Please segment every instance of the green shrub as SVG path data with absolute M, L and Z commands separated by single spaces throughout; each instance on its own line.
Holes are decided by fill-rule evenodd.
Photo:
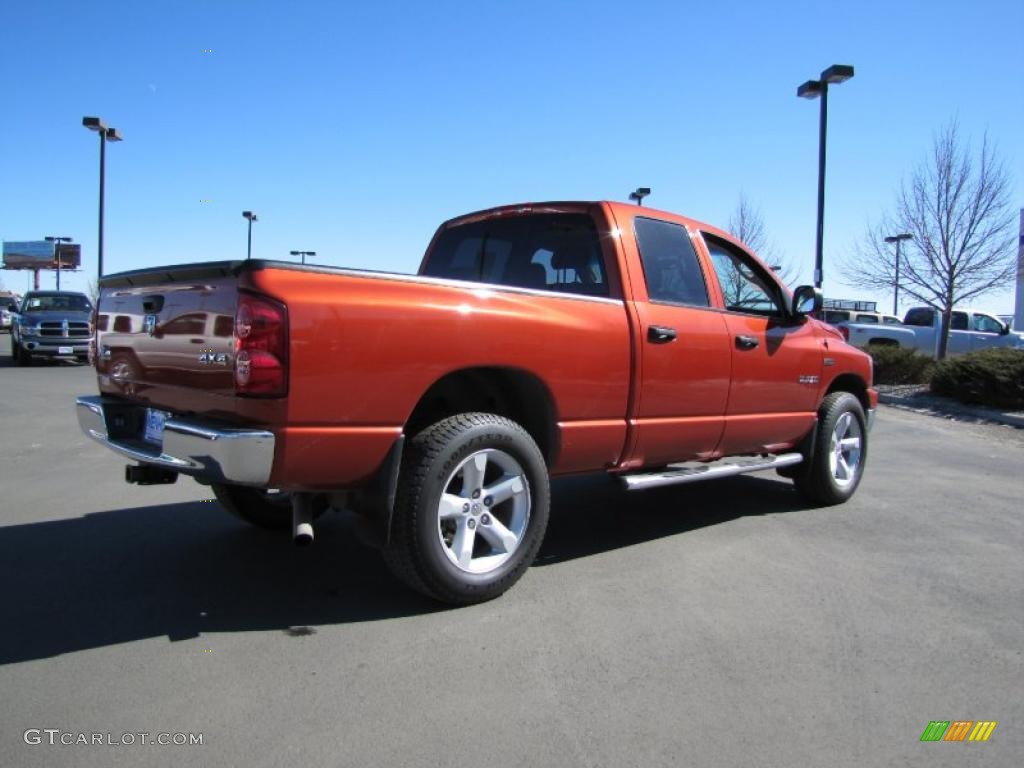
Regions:
M 991 348 L 946 359 L 936 364 L 931 380 L 931 391 L 937 394 L 953 397 L 965 403 L 978 404 L 1001 408 L 1018 409 L 1024 408 L 1024 350 L 1001 348 Z
M 931 359 L 915 350 L 894 345 L 885 345 L 871 344 L 865 349 L 874 361 L 874 384 L 919 384 L 928 382 L 933 363 Z

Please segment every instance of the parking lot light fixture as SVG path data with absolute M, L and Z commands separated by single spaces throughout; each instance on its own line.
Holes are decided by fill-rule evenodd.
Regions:
M 630 200 L 634 200 L 638 206 L 642 206 L 642 200 L 651 193 L 651 188 L 639 187 L 629 195 Z
M 820 97 L 819 154 L 816 247 L 815 255 L 814 286 L 820 288 L 823 280 L 823 227 L 824 205 L 828 88 L 829 84 L 839 84 L 854 77 L 854 66 L 834 64 L 823 71 L 819 80 L 809 80 L 798 86 L 797 97 L 812 99 Z
M 108 127 L 100 117 L 83 117 L 82 122 L 83 126 L 99 135 L 100 143 L 99 201 L 99 212 L 97 254 L 98 260 L 97 275 L 100 279 L 103 274 L 104 214 L 105 159 L 105 146 L 108 141 L 113 142 L 121 141 L 122 137 L 116 128 Z
M 300 256 L 302 260 L 301 262 L 304 266 L 306 256 L 311 256 L 311 257 L 316 255 L 316 251 L 310 251 L 292 250 L 289 255 L 296 256 Z
M 247 252 L 247 260 L 251 259 L 251 246 L 252 224 L 254 221 L 258 221 L 258 217 L 251 211 L 243 211 L 241 215 L 248 220 L 248 229 Z
M 896 243 L 895 265 L 894 286 L 894 295 L 893 314 L 898 316 L 898 297 L 900 269 L 900 245 L 902 241 L 913 239 L 913 235 L 909 233 L 900 233 L 902 234 L 884 237 L 886 243 Z

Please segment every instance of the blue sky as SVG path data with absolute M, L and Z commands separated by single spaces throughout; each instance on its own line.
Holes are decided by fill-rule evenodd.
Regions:
M 795 97 L 796 86 L 834 62 L 854 64 L 857 76 L 830 92 L 825 270 L 827 295 L 861 297 L 863 292 L 839 285 L 833 264 L 891 202 L 896 184 L 926 155 L 933 133 L 954 117 L 975 141 L 988 131 L 1013 174 L 1014 205 L 1024 205 L 1024 3 L 1015 1 L 935 2 L 778 3 L 600 2 L 288 2 L 62 3 L 5 3 L 0 13 L 0 87 L 7 119 L 0 140 L 0 239 L 14 241 L 69 234 L 82 244 L 84 271 L 63 281 L 82 290 L 95 270 L 98 140 L 81 126 L 82 115 L 99 115 L 125 135 L 107 151 L 106 272 L 185 261 L 245 257 L 245 209 L 255 210 L 253 256 L 287 259 L 289 249 L 316 250 L 323 264 L 414 271 L 433 230 L 444 218 L 497 204 L 546 199 L 623 199 L 638 185 L 653 187 L 650 204 L 724 226 L 742 193 L 760 209 L 774 245 L 810 279 L 814 248 L 818 105 Z M 1000 312 L 1013 311 L 1010 288 L 977 303 Z M 5 287 L 25 289 L 24 274 L 2 272 Z

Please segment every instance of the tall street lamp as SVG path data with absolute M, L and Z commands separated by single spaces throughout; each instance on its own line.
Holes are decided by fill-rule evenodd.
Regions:
M 821 98 L 819 136 L 819 161 L 817 215 L 817 229 L 814 280 L 815 287 L 821 288 L 823 277 L 823 225 L 825 182 L 827 105 L 828 84 L 839 84 L 855 76 L 853 66 L 835 64 L 823 71 L 819 80 L 809 80 L 798 87 L 797 96 L 808 99 Z
M 884 237 L 886 243 L 896 243 L 895 267 L 894 294 L 893 314 L 898 316 L 898 297 L 900 269 L 900 245 L 902 241 L 913 239 L 913 235 L 909 233 L 902 233 L 897 235 Z
M 247 260 L 251 258 L 251 242 L 252 224 L 254 221 L 258 221 L 258 217 L 251 211 L 243 211 L 241 215 L 248 220 L 248 230 L 247 253 Z
M 68 237 L 45 236 L 45 241 L 54 243 L 55 255 L 57 259 L 56 282 L 56 289 L 60 291 L 60 280 L 62 264 L 61 259 L 61 243 L 71 243 L 74 238 Z
M 289 255 L 296 256 L 301 256 L 303 266 L 305 263 L 305 256 L 316 256 L 316 251 L 306 251 L 292 250 Z
M 638 206 L 642 206 L 642 200 L 652 192 L 650 188 L 639 187 L 629 195 L 630 200 L 634 200 Z
M 115 128 L 107 127 L 101 118 L 95 117 L 83 117 L 82 124 L 87 128 L 98 133 L 100 141 L 99 203 L 98 245 L 97 249 L 98 257 L 98 278 L 102 278 L 103 272 L 104 215 L 105 154 L 105 145 L 107 141 L 122 141 L 122 136 Z

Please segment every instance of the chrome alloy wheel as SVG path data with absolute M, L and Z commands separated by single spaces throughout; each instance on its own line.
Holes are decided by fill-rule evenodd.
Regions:
M 531 505 L 529 487 L 524 470 L 512 456 L 498 449 L 485 449 L 469 455 L 456 468 L 445 482 L 438 508 L 438 534 L 443 550 L 451 563 L 464 572 L 486 574 L 498 568 L 509 559 L 519 546 L 528 527 Z
M 859 421 L 852 412 L 844 412 L 837 420 L 831 436 L 829 462 L 833 479 L 837 486 L 841 488 L 847 487 L 856 480 L 861 462 L 862 452 L 863 432 Z

